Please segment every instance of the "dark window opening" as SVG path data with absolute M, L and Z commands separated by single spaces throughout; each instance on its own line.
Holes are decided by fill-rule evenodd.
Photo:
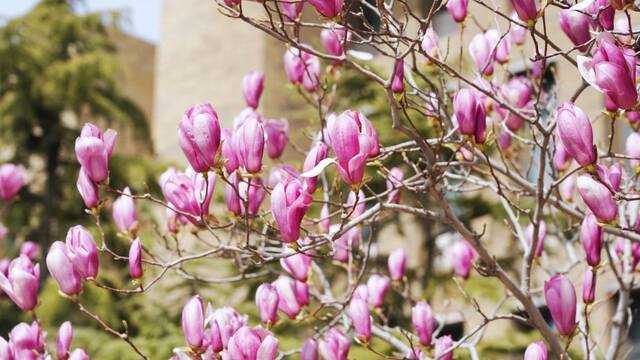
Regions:
M 452 322 L 446 323 L 442 326 L 441 330 L 438 335 L 438 337 L 449 335 L 455 341 L 459 341 L 464 335 L 464 323 L 461 321 Z
M 546 323 L 553 329 L 556 328 L 550 312 L 546 305 L 542 305 L 542 306 L 537 307 Z M 531 331 L 535 329 L 535 328 L 526 322 L 520 321 L 518 320 L 514 320 L 517 329 L 521 331 Z M 528 313 L 524 310 L 519 310 L 514 312 L 514 314 L 521 317 L 525 319 L 529 319 Z

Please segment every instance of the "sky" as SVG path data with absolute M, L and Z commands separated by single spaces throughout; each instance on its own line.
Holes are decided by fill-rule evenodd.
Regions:
M 158 43 L 160 32 L 160 19 L 162 4 L 162 0 L 79 0 L 77 8 L 80 13 L 120 10 L 123 14 L 122 26 L 124 31 L 143 39 L 154 43 Z M 39 0 L 0 0 L 0 19 L 11 18 L 22 15 L 30 10 Z

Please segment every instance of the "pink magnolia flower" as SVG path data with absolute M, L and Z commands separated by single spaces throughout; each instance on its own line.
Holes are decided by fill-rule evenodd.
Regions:
M 386 180 L 386 185 L 388 193 L 389 203 L 398 203 L 400 199 L 400 187 L 402 187 L 402 183 L 404 179 L 404 174 L 401 168 L 395 167 L 390 170 Z
M 640 134 L 633 131 L 627 138 L 625 144 L 625 152 L 627 156 L 631 157 L 630 163 L 632 167 L 636 168 L 640 167 Z
M 451 348 L 452 348 L 454 344 L 452 339 L 450 335 L 446 335 L 440 337 L 435 340 L 434 353 L 436 359 L 443 360 L 453 360 L 453 351 L 446 351 Z
M 436 322 L 430 306 L 424 301 L 419 301 L 412 309 L 412 324 L 420 343 L 424 346 L 429 346 L 432 341 L 432 336 L 436 326 Z
M 302 347 L 300 356 L 300 360 L 318 360 L 318 345 L 317 341 L 313 338 L 308 338 L 304 343 Z
M 511 45 L 510 40 L 508 33 L 504 35 L 500 34 L 500 32 L 495 29 L 489 29 L 485 35 L 488 39 L 491 45 L 491 50 L 495 49 L 495 54 L 494 56 L 496 61 L 501 64 L 504 64 L 508 62 L 511 49 Z
M 617 204 L 610 191 L 605 185 L 586 174 L 578 176 L 577 183 L 578 191 L 585 203 L 600 222 L 610 222 L 615 220 L 617 216 Z
M 560 11 L 560 26 L 563 31 L 572 42 L 574 45 L 579 46 L 579 50 L 583 52 L 587 51 L 587 43 L 591 38 L 590 30 L 591 18 L 582 12 L 570 7 L 569 9 L 564 9 Z
M 526 349 L 524 356 L 524 360 L 548 360 L 548 354 L 546 346 L 543 341 L 537 341 L 530 344 Z
M 453 244 L 451 251 L 451 259 L 454 271 L 456 275 L 467 280 L 473 267 L 473 262 L 476 258 L 477 254 L 471 245 L 465 240 L 460 240 Z
M 358 298 L 353 298 L 349 304 L 348 313 L 356 333 L 357 337 L 366 342 L 371 338 L 371 317 L 368 306 L 367 302 L 365 300 Z
M 295 289 L 295 282 L 291 278 L 284 276 L 280 276 L 277 280 L 272 283 L 277 291 L 278 295 L 278 309 L 286 315 L 291 319 L 295 319 L 295 318 L 300 312 L 302 308 L 300 304 L 297 299 Z
M 207 103 L 193 105 L 186 110 L 181 119 L 178 133 L 180 146 L 191 166 L 197 172 L 205 172 L 214 166 L 220 142 L 221 132 L 217 114 L 211 105 Z
M 537 4 L 537 0 L 511 0 L 514 9 L 518 16 L 523 22 L 528 23 L 532 23 L 537 17 L 538 13 Z
M 264 81 L 264 73 L 260 71 L 252 71 L 247 73 L 242 80 L 242 92 L 245 99 L 246 105 L 254 109 L 258 108 L 259 101 L 262 94 Z
M 56 355 L 59 360 L 64 360 L 68 359 L 69 355 L 69 351 L 71 344 L 73 336 L 73 330 L 71 322 L 65 321 L 60 327 L 57 334 L 56 339 Z
M 439 40 L 438 35 L 432 27 L 428 27 L 422 39 L 421 44 L 421 49 L 429 58 L 440 59 Z M 430 62 L 430 60 L 427 61 Z
M 476 71 L 485 75 L 492 75 L 494 70 L 493 63 L 495 59 L 492 43 L 487 35 L 482 33 L 477 33 L 472 39 L 469 45 L 468 50 L 475 66 Z
M 99 195 L 99 191 L 97 186 L 88 176 L 83 168 L 80 168 L 78 179 L 76 184 L 79 192 L 87 208 L 91 209 L 96 208 L 100 201 Z
M 99 263 L 98 252 L 96 244 L 92 234 L 81 225 L 77 225 L 69 229 L 65 240 L 67 251 L 67 255 L 80 277 L 84 279 L 91 278 L 96 278 L 99 270 Z
M 333 56 L 340 57 L 344 56 L 346 50 L 349 46 L 351 38 L 351 33 L 346 31 L 344 27 L 334 23 L 330 23 L 326 29 L 321 30 L 320 35 L 320 39 L 323 46 L 328 54 Z M 334 64 L 340 62 L 335 60 Z
M 279 158 L 282 154 L 288 142 L 289 130 L 289 125 L 286 119 L 280 120 L 265 120 L 264 127 L 267 137 L 267 152 L 270 158 L 273 159 Z
M 78 294 L 82 288 L 82 279 L 71 260 L 68 254 L 67 246 L 63 242 L 57 241 L 52 244 L 47 255 L 46 262 L 49 272 L 58 284 L 60 291 L 68 295 Z
M 382 275 L 374 274 L 369 277 L 367 282 L 368 300 L 369 304 L 375 308 L 382 308 L 384 301 L 384 299 L 390 288 L 391 284 L 389 278 Z
M 406 253 L 403 248 L 398 248 L 392 252 L 389 256 L 388 261 L 388 268 L 391 279 L 397 281 L 401 281 L 404 275 L 406 263 L 407 258 Z
M 335 240 L 334 245 L 333 244 L 334 250 L 333 259 L 344 263 L 348 262 L 350 255 L 354 247 L 357 247 L 361 241 L 361 230 L 357 227 L 352 227 L 352 228 L 343 233 L 339 238 Z M 339 224 L 335 224 L 330 226 L 329 234 L 333 234 L 339 230 L 340 226 Z
M 303 173 L 312 170 L 316 166 L 323 160 L 326 159 L 329 151 L 329 149 L 325 144 L 321 142 L 317 142 L 311 149 L 307 155 L 304 162 L 303 167 Z M 307 177 L 303 179 L 305 185 L 309 193 L 313 193 L 315 191 L 317 183 L 317 175 L 312 177 Z
M 318 13 L 327 18 L 333 18 L 340 14 L 342 10 L 344 4 L 344 0 L 308 0 L 309 3 L 315 8 Z
M 223 307 L 215 310 L 212 317 L 211 331 L 219 336 L 222 347 L 227 347 L 230 339 L 235 332 L 243 326 L 247 326 L 248 322 L 246 315 L 241 315 L 231 307 Z
M 598 40 L 598 46 L 595 48 L 592 59 L 581 55 L 577 57 L 578 68 L 584 80 L 597 90 L 605 94 L 607 98 L 616 108 L 627 109 L 631 109 L 636 105 L 638 98 L 636 86 L 636 58 L 632 49 L 626 48 L 620 48 L 611 34 L 603 33 Z
M 262 167 L 262 162 L 265 145 L 265 133 L 264 124 L 256 117 L 248 117 L 235 131 L 232 139 L 233 145 L 239 165 L 243 167 L 248 172 L 254 174 L 260 172 Z
M 598 159 L 593 141 L 593 133 L 590 119 L 584 111 L 570 102 L 567 102 L 558 109 L 557 118 L 558 135 L 568 153 L 582 166 L 587 166 L 593 164 Z
M 185 216 L 187 220 L 197 225 L 201 225 L 200 217 L 206 217 L 209 213 L 209 208 L 216 181 L 216 174 L 208 171 L 206 179 L 202 173 L 196 173 L 192 168 L 187 168 L 185 173 L 179 172 L 174 168 L 170 168 L 162 174 L 159 181 L 165 199 L 177 210 L 191 216 Z
M 277 311 L 278 310 L 279 296 L 276 287 L 268 283 L 263 283 L 258 288 L 256 292 L 255 299 L 256 304 L 261 321 L 267 325 L 271 325 L 275 324 L 278 318 Z
M 186 343 L 190 347 L 194 349 L 199 349 L 202 347 L 204 339 L 205 323 L 204 303 L 202 299 L 199 295 L 194 295 L 185 305 L 182 312 L 182 327 Z
M 87 123 L 82 129 L 80 136 L 76 139 L 75 146 L 75 151 L 78 161 L 83 168 L 89 178 L 96 183 L 100 183 L 107 180 L 109 174 L 108 165 L 109 158 L 111 157 L 117 134 L 114 130 L 109 129 L 103 134 L 101 130 L 93 124 Z
M 580 234 L 580 240 L 586 255 L 587 263 L 592 266 L 596 266 L 599 265 L 601 258 L 601 252 L 603 245 L 603 240 L 602 238 L 603 232 L 602 228 L 598 225 L 596 217 L 592 213 L 586 215 L 581 225 Z
M 564 336 L 568 336 L 572 333 L 576 326 L 576 295 L 574 287 L 570 280 L 563 275 L 558 274 L 545 281 L 544 288 L 544 294 L 547 306 L 549 310 L 560 335 Z
M 453 108 L 460 133 L 466 135 L 474 136 L 476 142 L 481 144 L 485 141 L 486 118 L 485 109 L 483 104 L 478 99 L 475 92 L 466 88 L 461 88 L 454 97 Z
M 283 257 L 280 261 L 281 266 L 293 277 L 298 280 L 306 283 L 310 268 L 312 261 L 312 257 L 304 253 L 298 252 L 292 249 L 285 249 L 284 252 L 285 257 Z
M 248 208 L 248 214 L 254 216 L 258 213 L 260 207 L 266 195 L 266 191 L 261 179 L 258 177 L 250 179 L 251 183 L 249 186 L 249 180 L 245 179 L 239 180 L 239 175 L 236 172 L 229 177 L 229 181 L 232 185 L 226 183 L 225 190 L 225 200 L 229 211 L 240 216 L 245 214 L 245 201 Z
M 333 327 L 325 333 L 319 344 L 319 352 L 323 359 L 328 360 L 347 360 L 351 342 L 339 328 Z
M 25 255 L 21 255 L 11 261 L 8 267 L 6 275 L 0 271 L 0 288 L 21 310 L 26 311 L 32 310 L 37 306 L 38 300 L 38 293 L 40 277 L 40 272 L 38 263 L 34 266 L 31 260 Z
M 297 20 L 300 16 L 301 12 L 302 12 L 305 0 L 280 0 L 279 3 L 283 14 L 291 20 Z
M 235 332 L 233 336 L 229 339 L 228 350 L 224 353 L 223 358 L 230 360 L 274 360 L 278 352 L 279 341 L 268 331 L 259 327 L 251 328 L 244 326 Z
M 404 59 L 401 59 L 396 62 L 392 76 L 391 88 L 392 92 L 398 94 L 404 92 Z
M 24 322 L 15 326 L 11 331 L 9 335 L 16 359 L 35 360 L 42 359 L 45 352 L 45 339 L 46 333 L 42 332 L 40 325 L 36 320 L 30 325 Z
M 142 245 L 140 240 L 141 239 L 137 238 L 131 243 L 130 247 L 128 260 L 129 264 L 129 273 L 132 278 L 137 279 L 143 277 L 142 258 Z
M 135 233 L 138 227 L 138 218 L 134 200 L 131 195 L 130 187 L 126 187 L 123 191 L 123 195 L 119 196 L 114 202 L 113 207 L 113 215 L 114 221 L 119 230 L 124 233 Z
M 8 164 L 0 164 L 0 200 L 9 201 L 13 200 L 22 187 L 25 185 L 26 179 L 26 169 L 21 165 Z
M 460 23 L 464 21 L 467 15 L 468 0 L 449 0 L 446 6 L 454 21 Z
M 274 218 L 279 227 L 282 241 L 288 243 L 297 241 L 300 236 L 300 225 L 305 214 L 312 202 L 312 197 L 306 190 L 300 180 L 292 180 L 277 185 L 272 192 L 271 197 L 271 209 Z

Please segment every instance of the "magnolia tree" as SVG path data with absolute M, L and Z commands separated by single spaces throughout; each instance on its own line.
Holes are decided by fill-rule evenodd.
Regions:
M 222 128 L 214 104 L 196 104 L 186 109 L 175 133 L 189 166 L 184 170 L 168 168 L 159 179 L 163 197 L 109 187 L 109 162 L 117 134 L 86 123 L 74 146 L 81 168 L 76 186 L 99 235 L 98 242 L 82 225 L 70 228 L 65 241 L 56 241 L 46 252 L 46 265 L 63 296 L 110 334 L 123 340 L 140 357 L 149 358 L 124 329 L 108 324 L 79 301 L 83 287 L 97 286 L 114 292 L 141 296 L 174 270 L 188 281 L 198 280 L 183 267 L 188 263 L 218 258 L 234 263 L 238 275 L 218 282 L 252 279 L 261 283 L 255 292 L 256 319 L 228 307 L 215 308 L 197 293 L 185 303 L 181 314 L 185 346 L 174 349 L 175 359 L 272 359 L 298 356 L 303 359 L 347 359 L 352 345 L 357 342 L 374 356 L 415 359 L 430 358 L 451 359 L 456 348 L 466 348 L 474 359 L 486 327 L 497 320 L 516 320 L 534 327 L 539 340 L 530 344 L 523 356 L 528 359 L 567 358 L 570 347 L 582 357 L 616 358 L 630 319 L 630 295 L 640 254 L 637 178 L 640 161 L 640 133 L 627 135 L 625 153 L 615 153 L 613 144 L 626 134 L 611 132 L 604 147 L 595 146 L 591 115 L 574 104 L 588 86 L 603 94 L 606 105 L 602 111 L 609 121 L 628 121 L 634 128 L 640 118 L 636 80 L 637 66 L 630 12 L 637 10 L 631 1 L 586 0 L 576 4 L 564 1 L 513 0 L 513 14 L 479 0 L 472 5 L 490 14 L 508 27 L 478 31 L 469 20 L 467 0 L 452 0 L 420 9 L 404 0 L 344 3 L 340 0 L 265 1 L 257 18 L 246 15 L 240 0 L 226 0 L 216 5 L 224 15 L 252 26 L 288 45 L 283 57 L 287 77 L 318 115 L 317 131 L 301 168 L 278 161 L 287 146 L 290 129 L 286 120 L 265 119 L 258 110 L 263 87 L 264 73 L 252 71 L 241 80 L 247 106 L 228 128 Z M 374 240 L 368 230 L 392 213 L 405 213 L 442 226 L 460 237 L 449 249 L 455 273 L 463 282 L 472 273 L 497 279 L 506 295 L 489 311 L 470 298 L 468 302 L 484 319 L 457 341 L 441 333 L 443 318 L 409 286 L 418 281 L 405 275 L 406 252 L 401 243 L 385 260 L 370 251 Z M 31 243 L 14 260 L 1 262 L 0 288 L 22 311 L 32 313 L 34 322 L 18 324 L 0 344 L 0 359 L 88 359 L 82 349 L 70 350 L 73 326 L 66 321 L 58 331 L 55 351 L 48 349 L 36 313 L 41 270 L 33 260 L 38 248 Z M 454 211 L 447 194 L 481 192 L 504 210 L 508 230 L 521 247 L 512 249 L 520 268 L 507 271 L 487 247 L 488 240 L 482 228 L 473 228 Z M 360 109 L 338 109 L 335 102 L 337 78 L 349 67 L 384 91 L 388 105 L 387 120 L 375 128 Z M 172 256 L 154 254 L 154 246 L 142 247 L 136 205 L 147 201 L 167 212 L 165 236 L 176 241 L 164 244 Z M 596 295 L 596 279 L 603 276 L 615 279 L 618 295 L 612 321 L 592 332 L 588 322 Z M 461 57 L 447 56 L 431 24 L 435 13 L 446 10 L 460 26 Z M 560 87 L 570 87 L 571 97 L 563 99 L 543 85 L 551 60 L 577 67 L 582 77 Z M 114 289 L 99 281 L 100 259 L 127 263 L 135 287 Z M 0 198 L 9 204 L 26 181 L 23 167 L 5 163 L 0 168 Z M 410 327 L 390 326 L 383 304 L 389 292 L 396 292 L 410 310 Z M 308 328 L 309 319 L 317 323 L 299 348 L 280 347 L 279 323 Z M 131 241 L 128 255 L 112 251 L 102 229 L 105 207 L 122 235 Z M 387 75 L 372 70 L 355 47 L 366 45 L 393 66 Z M 532 65 L 521 75 L 509 73 L 508 63 L 527 40 L 533 50 L 523 56 Z M 557 21 L 574 46 L 562 49 L 547 35 L 547 21 Z M 229 221 L 213 217 L 212 196 L 216 186 L 223 188 Z M 379 141 L 380 126 L 399 132 L 402 142 L 386 144 Z M 548 231 L 567 244 L 553 253 L 543 245 Z M 323 48 L 313 48 L 299 36 L 305 27 L 318 36 Z M 537 298 L 545 301 L 555 325 L 551 327 L 539 310 Z M 386 179 L 386 190 L 376 192 L 367 183 L 377 176 Z M 546 255 L 566 258 L 561 268 L 539 258 Z M 584 273 L 583 284 L 574 284 L 566 274 L 570 271 Z M 312 7 L 317 17 L 301 19 L 303 7 Z M 462 48 L 462 36 L 475 33 L 466 50 Z M 375 260 L 387 262 L 388 270 L 368 266 Z M 472 59 L 472 69 L 464 69 L 462 52 Z M 364 15 L 365 10 L 380 20 L 374 27 Z M 334 276 L 347 278 L 344 287 L 331 283 Z M 539 269 L 547 276 L 543 284 L 532 274 Z M 559 19 L 544 14 L 560 7 Z M 583 287 L 581 299 L 576 293 L 576 285 Z M 382 351 L 374 344 L 388 343 Z

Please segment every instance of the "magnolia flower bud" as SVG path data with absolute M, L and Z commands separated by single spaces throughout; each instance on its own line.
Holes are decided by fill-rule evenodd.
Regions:
M 304 6 L 304 0 L 280 0 L 279 3 L 283 14 L 291 20 L 296 20 L 299 18 Z
M 142 248 L 140 239 L 136 238 L 131 244 L 129 252 L 129 273 L 132 278 L 137 279 L 143 277 L 142 258 Z
M 355 330 L 356 334 L 362 341 L 367 342 L 371 337 L 371 316 L 369 312 L 368 305 L 366 301 L 362 299 L 358 298 L 353 298 L 350 303 L 348 312 L 353 326 Z
M 600 182 L 595 180 L 590 176 L 586 174 L 578 176 L 577 183 L 577 187 L 582 199 L 599 221 L 604 222 L 611 222 L 615 220 L 617 216 L 617 204 L 610 191 L 607 187 Z
M 590 16 L 586 15 L 582 12 L 571 8 L 567 9 L 560 10 L 560 26 L 563 31 L 572 42 L 574 45 L 579 46 L 578 49 L 583 52 L 584 52 L 588 49 L 586 44 L 591 38 L 590 30 L 591 20 Z
M 250 328 L 243 325 L 229 340 L 228 345 L 228 349 L 225 353 L 228 360 L 250 360 L 254 359 L 267 360 L 274 360 L 277 354 L 279 342 L 271 333 L 261 328 Z
M 538 232 L 538 241 L 535 250 L 534 256 L 537 257 L 541 256 L 542 252 L 544 249 L 544 243 L 546 236 L 547 229 L 546 224 L 542 219 L 540 221 Z M 529 224 L 525 231 L 525 236 L 528 244 L 531 246 L 533 242 L 534 228 L 533 224 Z
M 65 241 L 67 249 L 67 254 L 79 276 L 84 279 L 97 277 L 99 266 L 98 250 L 94 239 L 91 233 L 86 230 L 83 226 L 78 225 L 69 229 Z
M 217 114 L 211 105 L 207 103 L 193 105 L 186 110 L 181 119 L 178 133 L 180 146 L 188 161 L 192 168 L 197 172 L 206 172 L 209 168 L 214 167 L 220 141 L 221 132 Z
M 56 355 L 59 360 L 66 360 L 69 356 L 69 351 L 71 344 L 73 336 L 73 330 L 71 322 L 67 321 L 60 326 L 56 338 Z
M 303 173 L 311 170 L 323 160 L 326 159 L 329 151 L 328 147 L 322 142 L 317 142 L 311 149 L 307 155 L 304 162 L 303 167 Z M 303 181 L 309 193 L 313 193 L 315 191 L 317 183 L 317 176 L 312 177 L 305 177 Z
M 94 182 L 90 179 L 83 168 L 80 168 L 78 179 L 76 184 L 79 192 L 84 202 L 86 207 L 90 209 L 97 207 L 100 201 L 99 196 L 99 192 L 98 188 Z
M 342 10 L 344 4 L 344 0 L 309 0 L 308 2 L 315 8 L 318 13 L 327 18 L 333 18 L 340 14 Z
M 182 327 L 186 343 L 190 347 L 194 349 L 199 349 L 203 346 L 205 321 L 204 304 L 202 298 L 198 295 L 195 296 L 191 297 L 184 307 L 182 313 Z
M 40 277 L 39 265 L 37 264 L 34 266 L 31 260 L 25 255 L 21 255 L 11 261 L 8 267 L 6 275 L 0 271 L 0 288 L 21 310 L 26 311 L 32 310 L 37 306 L 38 298 L 38 293 Z
M 12 360 L 16 359 L 15 358 L 14 350 L 12 344 L 4 339 L 4 338 L 0 337 L 0 359 Z
M 484 106 L 477 98 L 475 92 L 469 89 L 463 88 L 458 91 L 454 97 L 453 106 L 454 113 L 457 121 L 460 133 L 467 135 L 474 136 L 477 143 L 484 143 L 485 138 L 486 120 L 486 116 Z
M 405 266 L 407 257 L 405 252 L 403 248 L 398 248 L 392 252 L 389 256 L 388 261 L 388 268 L 391 279 L 397 281 L 401 281 L 404 275 L 405 270 Z
M 368 299 L 369 304 L 375 308 L 381 308 L 384 302 L 384 299 L 390 288 L 390 280 L 385 276 L 376 274 L 372 274 L 367 281 Z
M 398 94 L 404 92 L 404 59 L 401 59 L 396 62 L 393 73 L 392 77 L 391 88 L 392 92 Z
M 281 259 L 280 262 L 281 266 L 293 277 L 298 280 L 303 282 L 307 281 L 307 279 L 312 260 L 311 256 L 304 253 L 296 252 L 291 249 L 285 250 L 286 256 Z
M 452 339 L 450 335 L 446 335 L 440 337 L 435 340 L 434 353 L 435 358 L 441 360 L 453 360 L 453 350 L 446 351 L 452 348 L 454 344 Z
M 353 111 L 346 111 L 336 118 L 331 117 L 327 118 L 327 134 L 330 139 L 331 146 L 336 154 L 338 163 L 337 169 L 344 181 L 351 185 L 356 185 L 361 183 L 364 175 L 364 171 L 367 159 L 379 155 L 379 146 L 377 132 L 369 120 L 361 113 Z
M 339 328 L 333 327 L 326 332 L 319 344 L 319 352 L 322 358 L 326 360 L 347 360 L 351 342 Z
M 295 319 L 301 310 L 301 307 L 296 298 L 295 285 L 294 280 L 285 276 L 280 276 L 277 280 L 273 282 L 273 285 L 277 291 L 279 300 L 278 303 L 278 309 L 281 311 L 291 319 Z
M 566 179 L 559 186 L 559 191 L 562 198 L 564 200 L 568 202 L 572 202 L 573 200 L 573 196 L 575 189 L 575 179 L 573 176 Z
M 182 217 L 195 224 L 201 226 L 201 217 L 206 217 L 209 213 L 210 204 L 217 178 L 214 172 L 208 172 L 205 179 L 204 174 L 197 173 L 189 167 L 184 174 L 172 168 L 170 168 L 160 176 L 160 183 L 164 197 L 175 209 L 187 214 L 181 214 Z
M 240 328 L 247 325 L 247 318 L 248 317 L 241 315 L 232 308 L 228 307 L 225 307 L 214 310 L 212 322 L 212 331 L 213 333 L 215 323 L 215 332 L 219 333 L 219 336 L 223 347 L 227 347 L 230 339 L 235 332 Z
M 282 154 L 288 142 L 289 129 L 289 125 L 286 119 L 280 120 L 267 120 L 264 126 L 267 136 L 267 144 L 266 142 L 268 156 L 272 159 L 279 158 Z
M 221 145 L 221 150 L 222 156 L 224 160 L 224 164 L 225 168 L 229 174 L 232 174 L 239 166 L 238 160 L 236 154 L 233 144 L 232 140 L 233 136 L 231 129 L 226 128 L 221 130 L 221 137 L 222 141 L 220 147 Z
M 258 288 L 256 292 L 255 299 L 261 321 L 266 324 L 274 325 L 278 318 L 277 314 L 279 299 L 278 293 L 275 287 L 271 284 L 267 283 L 263 283 Z
M 0 200 L 9 201 L 13 200 L 22 187 L 25 185 L 26 179 L 26 171 L 22 165 L 6 164 L 2 164 L 0 167 Z
M 587 214 L 582 222 L 580 232 L 580 240 L 586 255 L 587 263 L 592 266 L 596 266 L 599 265 L 601 258 L 601 253 L 603 242 L 602 236 L 603 232 L 602 228 L 597 223 L 596 217 L 592 214 Z
M 366 198 L 361 189 L 357 194 L 357 196 L 355 192 L 351 191 L 347 197 L 347 201 L 344 206 L 348 214 L 350 214 L 350 217 L 353 218 L 357 217 L 363 214 L 366 209 Z
M 123 195 L 119 196 L 114 202 L 113 207 L 113 215 L 114 221 L 119 230 L 124 233 L 135 233 L 138 226 L 138 218 L 134 200 L 131 195 L 130 187 L 126 187 L 123 192 Z
M 334 23 L 330 23 L 328 29 L 323 29 L 320 33 L 320 38 L 321 42 L 327 53 L 333 56 L 340 57 L 344 55 L 346 47 L 348 48 L 351 38 L 351 34 L 346 31 L 342 26 Z M 335 61 L 334 64 L 339 63 L 339 61 Z
M 41 328 L 39 322 L 35 321 L 30 325 L 24 322 L 15 326 L 11 331 L 9 336 L 11 345 L 12 345 L 15 355 L 15 359 L 36 359 L 40 358 L 40 355 L 45 353 L 45 337 L 46 333 L 43 333 Z
M 425 301 L 419 301 L 412 309 L 411 315 L 413 327 L 421 345 L 428 346 L 432 343 L 432 335 L 436 325 L 435 319 L 432 313 L 431 308 Z
M 78 161 L 90 179 L 97 184 L 107 180 L 109 174 L 108 165 L 109 158 L 111 157 L 117 133 L 114 130 L 110 129 L 103 134 L 101 130 L 92 124 L 86 123 L 83 128 L 80 135 L 76 140 L 75 145 L 75 151 Z
M 590 119 L 584 111 L 570 102 L 567 102 L 558 109 L 557 118 L 558 135 L 568 153 L 582 166 L 587 166 L 596 162 L 597 158 L 596 150 L 593 141 L 593 133 Z
M 446 6 L 454 21 L 460 23 L 464 21 L 467 15 L 468 0 L 449 0 Z
M 576 295 L 574 287 L 570 280 L 563 275 L 558 274 L 552 277 L 544 283 L 544 294 L 547 306 L 556 325 L 559 334 L 563 336 L 569 336 L 575 328 L 576 324 Z
M 482 33 L 477 33 L 472 39 L 469 45 L 468 50 L 475 66 L 476 71 L 485 75 L 489 76 L 493 74 L 493 63 L 495 58 L 492 45 L 489 37 Z
M 278 184 L 271 193 L 271 209 L 274 218 L 279 227 L 282 241 L 288 243 L 297 241 L 300 236 L 300 224 L 313 199 L 303 186 L 300 180 L 292 180 L 287 182 Z
M 500 149 L 504 151 L 509 149 L 511 146 L 512 142 L 512 138 L 510 134 L 507 132 L 503 131 L 498 134 L 497 138 L 497 142 L 500 148 Z
M 526 23 L 531 23 L 537 18 L 538 12 L 536 5 L 536 0 L 511 0 L 514 9 L 520 19 Z
M 593 303 L 595 299 L 596 285 L 596 274 L 594 269 L 587 268 L 585 272 L 583 284 L 583 288 L 582 295 L 583 303 L 588 304 Z
M 548 356 L 547 349 L 543 341 L 537 341 L 530 344 L 526 349 L 524 356 L 524 360 L 547 360 Z
M 296 298 L 296 300 L 301 307 L 307 306 L 309 303 L 309 295 L 308 284 L 305 282 L 303 282 L 296 280 L 294 282 L 294 290 Z
M 489 29 L 485 35 L 491 45 L 491 50 L 495 49 L 495 54 L 494 56 L 496 61 L 501 64 L 506 64 L 509 60 L 511 45 L 508 33 L 503 36 L 500 32 L 495 29 Z
M 432 27 L 428 27 L 422 39 L 421 46 L 422 51 L 429 57 L 439 60 L 440 59 L 439 40 L 438 35 Z M 430 60 L 427 61 L 430 62 Z
M 89 356 L 88 355 L 83 349 L 79 348 L 76 348 L 70 355 L 69 360 L 90 360 Z
M 328 205 L 326 203 L 322 208 L 320 214 L 320 220 L 318 224 L 319 228 L 322 233 L 328 233 L 330 228 L 330 223 L 331 219 Z
M 248 172 L 254 174 L 260 172 L 262 167 L 262 161 L 265 144 L 265 133 L 263 123 L 256 117 L 250 117 L 233 133 L 233 145 L 239 164 Z
M 304 343 L 302 347 L 300 356 L 300 360 L 318 360 L 318 345 L 317 341 L 313 338 L 308 338 Z
M 79 294 L 82 288 L 81 277 L 75 268 L 67 252 L 68 247 L 63 243 L 59 241 L 55 241 L 50 248 L 46 258 L 46 262 L 49 272 L 59 285 L 60 291 L 68 295 Z
M 264 78 L 264 73 L 259 71 L 252 71 L 247 73 L 242 80 L 242 92 L 245 99 L 246 105 L 254 109 L 258 108 L 259 101 L 263 90 Z
M 466 240 L 460 240 L 453 244 L 450 255 L 451 257 L 451 262 L 453 266 L 454 273 L 458 276 L 466 280 L 469 276 L 472 268 L 473 268 L 473 262 L 477 256 L 476 252 Z

